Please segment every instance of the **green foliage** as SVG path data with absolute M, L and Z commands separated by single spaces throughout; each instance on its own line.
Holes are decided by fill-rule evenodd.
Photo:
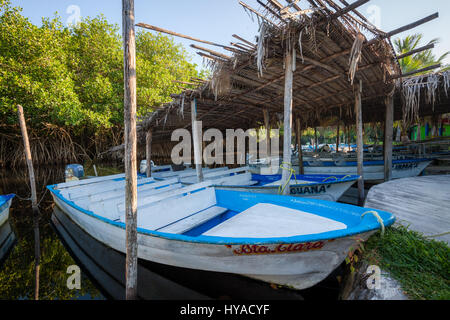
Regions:
M 426 50 L 399 60 L 400 65 L 403 73 L 407 73 L 413 71 L 422 69 L 437 64 L 442 63 L 445 58 L 450 54 L 448 51 L 438 58 L 433 54 L 432 50 Z M 395 47 L 398 54 L 402 54 L 407 53 L 422 46 L 421 43 L 423 36 L 422 34 L 413 34 L 415 35 L 410 35 L 402 39 L 398 38 L 394 42 Z M 427 44 L 435 44 L 439 43 L 439 39 L 433 39 Z M 450 67 L 446 66 L 440 71 L 448 70 Z
M 69 28 L 62 24 L 60 17 L 56 16 L 52 19 L 43 18 L 41 27 L 33 25 L 28 19 L 21 15 L 21 9 L 10 5 L 9 0 L 1 0 L 0 5 L 0 114 L 4 123 L 13 124 L 17 122 L 15 113 L 17 103 L 22 105 L 32 127 L 37 128 L 48 123 L 86 133 L 87 128 L 97 132 L 116 126 L 121 126 L 123 122 L 123 57 L 122 40 L 118 26 L 109 24 L 104 16 L 93 18 L 86 18 L 77 25 Z M 171 94 L 180 93 L 181 89 L 173 80 L 188 81 L 192 76 L 199 77 L 196 66 L 188 62 L 188 57 L 182 46 L 176 45 L 171 38 L 146 32 L 138 32 L 136 40 L 137 48 L 137 71 L 138 115 L 145 115 L 152 111 L 152 107 L 168 102 Z
M 399 281 L 404 291 L 413 299 L 421 299 L 434 300 L 441 299 L 446 300 L 450 299 L 450 249 L 446 243 L 433 240 L 426 238 L 421 234 L 411 231 L 404 227 L 401 226 L 393 228 L 387 228 L 385 234 L 382 238 L 379 233 L 369 239 L 365 246 L 365 258 L 372 264 L 377 264 L 383 269 L 389 271 L 393 278 Z

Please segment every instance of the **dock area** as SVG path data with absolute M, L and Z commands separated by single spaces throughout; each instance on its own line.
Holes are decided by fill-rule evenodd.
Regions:
M 425 176 L 395 180 L 374 186 L 370 189 L 365 202 L 365 207 L 391 212 L 395 215 L 397 219 L 396 224 L 401 224 L 408 227 L 412 230 L 422 233 L 427 237 L 450 244 L 450 175 L 434 175 L 430 176 Z

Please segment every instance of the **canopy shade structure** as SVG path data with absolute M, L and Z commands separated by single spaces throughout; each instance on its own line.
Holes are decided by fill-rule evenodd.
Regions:
M 223 130 L 229 128 L 253 129 L 264 124 L 264 110 L 269 112 L 271 125 L 283 121 L 285 69 L 285 59 L 287 52 L 292 52 L 293 58 L 293 115 L 301 119 L 302 127 L 320 126 L 325 120 L 338 116 L 343 122 L 354 123 L 355 83 L 362 84 L 361 96 L 364 122 L 371 122 L 383 117 L 385 107 L 384 98 L 395 93 L 395 116 L 399 116 L 403 109 L 401 102 L 402 88 L 403 76 L 394 50 L 389 37 L 439 17 L 435 14 L 390 32 L 383 32 L 371 24 L 357 9 L 369 0 L 362 0 L 349 4 L 345 0 L 338 4 L 330 0 L 284 1 L 258 1 L 260 8 L 255 9 L 240 1 L 243 8 L 259 21 L 260 31 L 253 42 L 233 34 L 236 41 L 227 46 L 142 23 L 136 26 L 192 40 L 192 45 L 205 60 L 212 73 L 208 80 L 196 79 L 179 84 L 186 87 L 180 94 L 172 96 L 174 101 L 155 109 L 154 113 L 139 121 L 138 130 L 144 133 L 151 129 L 153 133 L 153 142 L 168 140 L 174 129 L 191 127 L 190 102 L 195 98 L 197 102 L 197 120 L 202 120 L 204 130 L 211 127 Z

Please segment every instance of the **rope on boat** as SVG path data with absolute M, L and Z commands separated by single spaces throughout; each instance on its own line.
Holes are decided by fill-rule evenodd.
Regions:
M 279 194 L 283 194 L 284 191 L 286 187 L 289 183 L 292 177 L 293 174 L 296 182 L 296 184 L 298 184 L 295 173 L 296 173 L 294 169 L 293 170 L 292 165 L 291 163 L 283 162 L 280 166 L 281 169 L 284 170 L 288 170 L 290 173 L 289 177 L 284 185 L 284 186 L 279 185 L 278 192 Z M 284 167 L 284 165 L 286 165 L 289 167 Z
M 346 178 L 351 177 L 351 175 L 347 175 L 345 176 L 340 180 L 345 180 Z
M 383 220 L 378 213 L 379 212 L 373 211 L 368 211 L 364 213 L 363 213 L 361 217 L 362 219 L 365 215 L 370 214 L 374 215 L 376 219 L 377 219 L 381 226 L 381 236 L 384 236 L 385 231 L 385 227 L 384 225 Z
M 328 177 L 323 180 L 322 182 L 325 182 L 329 179 L 336 179 L 334 180 L 338 181 L 338 178 L 334 176 L 330 177 Z

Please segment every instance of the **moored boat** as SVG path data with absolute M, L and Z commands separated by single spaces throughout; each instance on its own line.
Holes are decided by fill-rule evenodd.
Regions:
M 14 246 L 17 241 L 16 236 L 14 232 L 11 227 L 10 223 L 8 221 L 0 225 L 0 267 L 1 267 L 3 263 L 7 258 Z
M 9 216 L 9 211 L 12 201 L 12 200 L 15 196 L 14 194 L 10 194 L 8 195 L 0 195 L 0 226 L 6 222 L 8 220 Z
M 252 174 L 251 180 L 255 183 L 245 186 L 224 184 L 215 186 L 217 188 L 223 190 L 246 191 L 250 192 L 274 194 L 280 194 L 283 188 L 289 188 L 289 195 L 297 197 L 302 197 L 325 200 L 332 201 L 336 201 L 358 180 L 359 176 L 355 175 L 300 175 L 296 175 L 291 177 L 289 186 L 283 186 L 281 180 L 281 175 L 264 175 Z
M 267 282 L 299 289 L 311 287 L 325 278 L 339 265 L 343 262 L 349 250 L 361 239 L 366 239 L 383 225 L 389 227 L 395 220 L 392 214 L 380 211 L 366 213 L 368 209 L 325 201 L 284 196 L 222 190 L 211 187 L 211 181 L 182 188 L 174 178 L 170 184 L 166 181 L 148 181 L 138 186 L 138 228 L 139 258 L 149 261 L 183 268 L 237 274 Z M 93 178 L 90 185 L 65 184 L 48 186 L 56 205 L 73 221 L 94 238 L 117 251 L 125 252 L 125 227 L 124 189 L 122 185 L 115 189 L 110 184 L 117 184 L 121 181 L 110 180 L 96 182 Z M 109 186 L 109 192 L 101 192 L 105 185 Z M 82 193 L 89 186 L 92 191 Z
M 315 174 L 342 175 L 357 175 L 357 161 L 337 160 L 314 160 L 312 161 L 304 161 L 304 173 L 307 175 Z M 400 159 L 392 161 L 392 179 L 397 179 L 401 178 L 414 177 L 420 175 L 423 171 L 433 160 L 427 159 Z M 377 161 L 364 161 L 363 166 L 363 177 L 365 181 L 375 181 L 384 179 L 384 160 L 379 160 Z M 271 166 L 252 166 L 250 169 L 251 172 L 257 174 L 280 174 L 282 170 L 278 164 Z M 294 165 L 293 167 L 298 173 L 299 167 Z

